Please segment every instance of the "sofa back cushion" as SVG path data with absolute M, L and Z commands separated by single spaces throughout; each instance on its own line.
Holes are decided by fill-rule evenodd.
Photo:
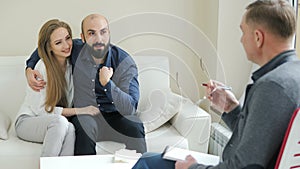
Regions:
M 140 98 L 138 107 L 138 111 L 144 111 L 146 110 L 148 106 L 147 102 L 148 102 L 149 97 L 153 91 L 160 89 L 161 90 L 166 90 L 170 89 L 169 74 L 169 62 L 168 57 L 164 56 L 133 56 L 138 68 L 139 78 L 138 76 L 140 91 Z
M 170 88 L 169 73 L 169 62 L 168 57 L 164 56 L 135 56 L 134 59 L 138 67 L 139 74 L 140 92 L 140 98 L 137 113 L 140 118 L 144 124 L 145 132 L 147 133 L 152 131 L 158 128 L 170 120 L 173 116 L 177 114 L 180 107 L 182 101 L 182 97 L 172 92 Z
M 29 56 L 0 56 L 0 61 L 1 59 L 0 66 L 0 96 L 1 100 L 0 105 L 0 112 L 7 114 L 12 120 L 13 121 L 22 103 L 25 96 L 26 81 L 25 74 L 25 62 L 28 57 Z

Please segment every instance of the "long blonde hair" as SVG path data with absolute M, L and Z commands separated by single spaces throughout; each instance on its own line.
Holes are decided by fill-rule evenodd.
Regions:
M 49 113 L 53 112 L 55 106 L 67 107 L 68 101 L 66 95 L 66 91 L 67 83 L 65 78 L 65 74 L 58 62 L 51 49 L 50 41 L 50 37 L 54 30 L 61 28 L 66 28 L 71 38 L 72 38 L 72 34 L 70 26 L 64 22 L 60 21 L 57 19 L 53 19 L 48 21 L 44 24 L 40 30 L 38 40 L 38 52 L 39 56 L 43 59 L 46 69 L 47 77 L 46 98 L 45 103 L 45 110 Z

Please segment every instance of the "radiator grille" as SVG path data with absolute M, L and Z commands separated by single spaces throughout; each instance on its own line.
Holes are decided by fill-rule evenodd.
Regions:
M 213 154 L 222 157 L 222 153 L 225 146 L 230 138 L 232 134 L 232 132 L 228 129 L 226 128 L 222 125 L 218 123 L 212 123 L 211 128 L 211 132 L 209 144 L 209 154 Z

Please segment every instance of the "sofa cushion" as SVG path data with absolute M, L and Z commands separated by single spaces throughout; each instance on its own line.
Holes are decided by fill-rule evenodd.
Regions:
M 168 57 L 158 56 L 134 56 L 134 59 L 137 65 L 138 69 L 138 75 L 140 94 L 139 102 L 138 106 L 137 111 L 142 112 L 139 110 L 145 110 L 147 106 L 148 107 L 147 103 L 150 95 L 152 91 L 159 89 L 165 90 L 166 89 L 170 89 L 169 70 L 169 64 Z
M 10 136 L 8 140 L 1 140 L 0 149 L 0 160 L 2 156 L 30 156 L 39 157 L 41 153 L 42 146 L 43 145 L 39 143 L 27 142 L 29 141 L 24 141 L 13 135 L 11 131 L 9 136 Z
M 152 152 L 156 152 L 158 153 L 163 152 L 166 146 L 173 146 L 185 149 L 189 149 L 189 144 L 187 138 L 186 138 L 179 134 L 177 130 L 169 123 L 168 122 L 164 124 L 164 125 L 157 129 L 151 132 L 146 135 L 147 149 L 148 151 Z
M 148 133 L 158 128 L 164 124 L 168 121 L 175 115 L 177 114 L 180 107 L 182 101 L 182 97 L 173 93 L 169 90 L 164 90 L 158 89 L 152 91 L 147 101 L 146 100 L 146 105 L 143 110 L 139 110 L 138 115 L 142 122 L 143 122 L 145 130 L 145 133 Z
M 0 112 L 0 139 L 7 140 L 8 138 L 8 130 L 10 126 L 11 122 L 10 118 L 5 114 Z
M 25 71 L 24 73 L 25 67 L 25 62 L 27 57 L 28 59 L 28 56 L 1 56 L 0 59 L 0 78 L 1 76 L 0 85 L 1 100 L 0 105 L 0 112 L 4 112 L 9 116 L 13 123 L 16 117 L 16 113 L 17 113 L 24 99 L 25 95 L 26 84 Z
M 0 140 L 0 160 L 1 168 L 10 169 L 22 168 L 23 169 L 35 169 L 39 168 L 39 160 L 41 152 L 42 146 L 42 144 L 35 143 L 24 141 L 14 136 L 12 129 L 10 129 L 9 136 L 8 140 Z

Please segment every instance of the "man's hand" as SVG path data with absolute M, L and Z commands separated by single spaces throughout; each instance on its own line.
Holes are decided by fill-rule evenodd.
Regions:
M 113 68 L 104 66 L 99 70 L 99 79 L 102 86 L 105 86 L 109 81 L 113 74 Z
M 42 75 L 36 70 L 32 70 L 31 68 L 27 68 L 26 70 L 26 74 L 27 82 L 29 85 L 33 90 L 38 92 L 45 87 L 46 83 L 43 79 Z
M 197 163 L 196 159 L 194 158 L 190 155 L 188 155 L 185 160 L 181 161 L 183 160 L 180 160 L 176 161 L 175 165 L 175 169 L 187 169 L 193 164 Z
M 219 111 L 222 112 L 228 112 L 232 111 L 235 107 L 239 105 L 239 103 L 235 96 L 234 95 L 230 90 L 226 90 L 223 88 L 225 85 L 217 81 L 215 81 L 211 80 L 208 84 L 207 82 L 206 95 L 206 96 L 212 103 L 212 107 L 213 107 Z
M 76 116 L 77 115 L 87 114 L 92 115 L 96 115 L 100 113 L 100 111 L 97 107 L 93 106 L 86 106 L 88 107 L 76 108 L 75 109 Z

